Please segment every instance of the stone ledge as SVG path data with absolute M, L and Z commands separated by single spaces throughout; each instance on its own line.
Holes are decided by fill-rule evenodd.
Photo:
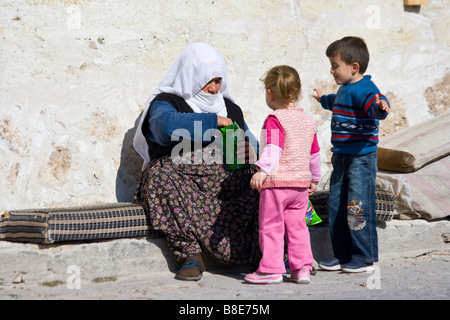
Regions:
M 69 276 L 68 267 L 72 265 L 79 266 L 82 279 L 91 280 L 99 277 L 139 275 L 151 272 L 165 274 L 171 277 L 176 270 L 177 264 L 170 252 L 164 239 L 160 238 L 131 238 L 85 243 L 74 243 L 55 245 L 46 245 L 28 244 L 0 241 L 0 269 L 2 273 L 0 277 L 0 284 L 9 285 L 18 274 L 23 273 L 23 281 L 30 282 L 41 282 L 65 279 Z M 431 222 L 420 220 L 393 220 L 384 224 L 380 224 L 378 229 L 380 260 L 387 260 L 402 257 L 415 257 L 429 252 L 449 249 L 449 244 L 445 240 L 445 236 L 450 234 L 450 220 Z M 330 257 L 332 253 L 327 224 L 311 227 L 310 232 L 314 257 L 316 261 L 325 258 Z M 213 262 L 206 256 L 205 263 L 212 269 L 221 269 L 225 266 Z

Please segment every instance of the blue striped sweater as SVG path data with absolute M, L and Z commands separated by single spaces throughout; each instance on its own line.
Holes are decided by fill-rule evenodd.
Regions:
M 378 132 L 379 120 L 385 119 L 389 113 L 380 110 L 375 102 L 375 95 L 379 93 L 379 97 L 389 103 L 387 99 L 381 94 L 376 86 L 371 80 L 371 76 L 367 75 L 358 82 L 342 85 L 336 94 L 323 95 L 320 102 L 323 108 L 332 111 L 331 128 L 331 132 L 332 152 L 339 154 L 364 155 L 376 151 L 378 142 Z

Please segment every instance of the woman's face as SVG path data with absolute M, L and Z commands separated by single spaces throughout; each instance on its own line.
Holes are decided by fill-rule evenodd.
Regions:
M 218 77 L 219 78 L 214 78 L 205 85 L 201 90 L 207 93 L 212 94 L 218 94 L 220 91 L 222 80 L 222 78 Z

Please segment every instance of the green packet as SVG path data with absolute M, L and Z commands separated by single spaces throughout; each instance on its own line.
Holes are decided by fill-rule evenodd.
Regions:
M 322 221 L 322 220 L 317 214 L 313 206 L 310 201 L 309 202 L 305 219 L 308 226 L 310 226 L 321 223 Z
M 237 148 L 237 143 L 245 140 L 245 136 L 243 131 L 235 121 L 232 125 L 225 127 L 221 128 L 223 145 L 223 152 L 226 164 L 229 170 L 234 170 L 238 169 L 247 168 L 251 166 L 248 164 L 238 163 L 237 154 L 236 156 Z M 233 149 L 227 150 L 227 146 L 232 147 L 233 145 Z

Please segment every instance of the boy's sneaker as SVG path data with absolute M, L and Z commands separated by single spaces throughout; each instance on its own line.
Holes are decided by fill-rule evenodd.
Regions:
M 349 262 L 345 264 L 342 265 L 342 270 L 343 272 L 352 273 L 356 273 L 367 272 L 368 268 L 372 266 L 372 264 L 368 264 L 364 262 L 358 260 L 354 260 L 354 259 Z
M 319 267 L 324 270 L 329 271 L 337 271 L 341 270 L 341 266 L 339 261 L 337 258 L 333 258 L 328 260 L 322 261 L 319 262 Z
M 296 270 L 291 274 L 290 279 L 292 281 L 301 284 L 309 284 L 310 282 L 310 270 L 305 267 L 301 267 L 303 268 Z
M 257 272 L 255 272 L 245 276 L 245 281 L 250 283 L 257 284 L 268 284 L 281 283 L 283 282 L 283 278 L 282 274 L 269 274 Z

